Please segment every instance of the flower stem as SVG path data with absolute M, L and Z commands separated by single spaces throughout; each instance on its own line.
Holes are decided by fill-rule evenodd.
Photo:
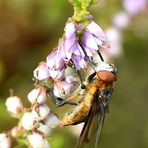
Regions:
M 90 14 L 89 10 L 88 10 L 90 6 L 98 1 L 99 0 L 68 0 L 73 4 L 74 8 L 74 14 L 72 18 L 74 21 L 79 22 L 85 22 L 87 20 L 87 16 Z

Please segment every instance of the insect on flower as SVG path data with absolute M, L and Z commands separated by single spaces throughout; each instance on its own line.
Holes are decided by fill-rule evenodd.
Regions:
M 83 148 L 85 144 L 89 142 L 92 137 L 96 136 L 95 143 L 95 147 L 97 148 L 98 143 L 105 116 L 106 113 L 109 112 L 108 103 L 110 97 L 113 91 L 113 84 L 115 80 L 116 82 L 117 76 L 117 71 L 114 65 L 105 63 L 103 61 L 98 72 L 94 73 L 87 78 L 87 82 L 85 86 L 85 90 L 82 90 L 83 93 L 74 94 L 74 95 L 67 99 L 67 101 L 71 101 L 72 99 L 80 97 L 81 101 L 74 109 L 71 113 L 69 113 L 59 121 L 62 126 L 75 125 L 84 122 L 84 125 L 79 138 L 76 148 Z

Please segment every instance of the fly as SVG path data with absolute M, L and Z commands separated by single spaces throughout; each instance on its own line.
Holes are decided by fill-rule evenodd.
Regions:
M 81 101 L 74 109 L 73 111 L 65 115 L 60 121 L 61 126 L 75 125 L 84 122 L 84 125 L 79 138 L 76 148 L 83 148 L 85 144 L 89 142 L 91 138 L 93 138 L 96 134 L 95 148 L 97 148 L 98 143 L 101 131 L 105 117 L 105 114 L 109 111 L 108 104 L 109 99 L 113 91 L 113 84 L 115 80 L 116 82 L 117 76 L 116 69 L 113 65 L 107 64 L 105 62 L 105 68 L 98 70 L 98 72 L 93 74 L 89 76 L 87 80 L 87 84 L 85 85 L 85 89 L 82 90 L 82 92 L 75 94 L 66 100 L 68 101 L 78 97 Z

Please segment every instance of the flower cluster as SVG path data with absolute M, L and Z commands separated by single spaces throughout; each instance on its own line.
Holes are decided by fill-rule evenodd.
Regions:
M 58 119 L 57 115 L 50 111 L 50 109 L 46 103 L 46 91 L 44 88 L 40 87 L 32 90 L 28 95 L 28 100 L 29 100 L 31 104 L 31 108 L 26 108 L 20 98 L 16 96 L 10 96 L 6 101 L 6 105 L 7 109 L 11 116 L 19 119 L 20 120 L 17 126 L 11 129 L 11 130 L 0 134 L 0 147 L 4 147 L 8 148 L 12 147 L 12 142 L 14 139 L 18 142 L 19 142 L 19 138 L 23 138 L 25 142 L 26 145 L 30 145 L 30 147 L 35 148 L 49 148 L 48 140 L 46 136 L 51 130 L 51 129 L 56 127 L 59 123 L 59 119 Z
M 71 64 L 75 69 L 75 70 L 86 69 L 87 69 L 88 65 L 88 57 L 90 60 L 92 56 L 93 57 L 94 54 L 96 54 L 100 47 L 106 48 L 105 44 L 104 46 L 104 41 L 106 41 L 106 36 L 104 32 L 101 28 L 101 27 L 96 24 L 93 20 L 89 20 L 88 25 L 86 26 L 83 25 L 72 21 L 68 21 L 65 27 L 65 32 L 62 39 L 59 42 L 59 44 L 56 50 L 51 53 L 47 58 L 46 62 L 48 69 L 49 67 L 49 72 L 51 76 L 53 79 L 57 78 L 59 79 L 63 77 L 64 75 L 64 71 L 67 65 Z M 53 70 L 60 74 L 53 77 L 52 72 Z
M 81 70 L 85 70 L 89 69 L 90 65 L 95 65 L 95 63 L 93 59 L 95 54 L 100 53 L 100 48 L 107 48 L 110 46 L 106 45 L 105 44 L 106 39 L 107 41 L 106 35 L 101 27 L 94 22 L 92 17 L 88 16 L 86 22 L 84 23 L 74 21 L 71 17 L 65 25 L 63 37 L 59 40 L 58 46 L 48 55 L 45 62 L 41 62 L 38 67 L 34 70 L 33 75 L 36 81 L 36 85 L 37 87 L 41 85 L 49 90 L 53 92 L 56 97 L 64 98 L 71 94 L 79 83 L 80 82 L 73 77 L 68 83 L 67 80 L 69 76 L 67 76 L 68 67 L 72 68 L 75 72 L 79 72 Z M 100 56 L 101 60 L 103 60 L 102 56 L 101 58 Z M 82 82 L 81 78 L 80 77 L 81 84 Z M 81 77 L 80 75 L 78 76 Z

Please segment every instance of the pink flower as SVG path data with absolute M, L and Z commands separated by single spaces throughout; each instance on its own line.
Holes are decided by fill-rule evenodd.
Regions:
M 27 130 L 30 130 L 36 127 L 37 123 L 37 122 L 34 117 L 32 113 L 30 112 L 25 112 L 22 117 L 21 120 L 22 127 Z
M 44 124 L 50 128 L 54 128 L 58 126 L 59 124 L 59 119 L 56 114 L 55 114 L 51 112 L 50 113 L 44 121 Z
M 72 47 L 66 50 L 68 51 L 65 51 L 66 55 L 66 58 L 70 60 L 71 58 L 72 60 L 72 55 L 80 56 L 84 58 L 85 57 L 84 53 L 82 49 L 78 43 L 79 42 L 76 42 L 72 45 L 74 46 L 70 46 Z
M 120 29 L 125 29 L 127 26 L 128 28 L 128 26 L 130 22 L 130 18 L 128 14 L 124 12 L 120 12 L 116 14 L 113 18 L 113 22 L 114 26 Z
M 48 135 L 52 132 L 51 128 L 48 127 L 44 122 L 45 121 L 43 121 L 39 123 L 37 128 L 37 132 L 38 131 L 42 133 L 46 136 L 50 136 Z
M 12 147 L 11 143 L 11 139 L 9 134 L 7 133 L 0 133 L 0 148 L 11 148 Z
M 44 103 L 46 100 L 46 91 L 43 87 L 39 87 L 34 89 L 30 92 L 29 92 L 28 96 L 28 100 L 29 100 L 31 104 L 37 103 L 40 104 Z
M 56 69 L 52 68 L 54 69 L 49 69 L 50 76 L 55 80 L 60 80 L 64 78 L 65 76 L 65 67 L 60 68 L 62 69 Z
M 98 50 L 97 39 L 96 37 L 93 37 L 93 35 L 87 31 L 86 30 L 83 34 L 82 38 L 81 39 L 83 49 L 86 51 L 87 55 L 87 56 L 92 57 L 97 51 Z M 103 42 L 98 43 L 101 45 L 102 43 Z M 100 41 L 99 39 L 98 41 Z
M 32 114 L 34 118 L 38 121 L 40 120 L 44 120 L 46 118 L 50 111 L 49 107 L 45 104 L 40 104 L 42 105 L 37 104 L 33 106 L 32 110 Z
M 48 71 L 51 77 L 55 80 L 63 79 L 65 76 L 65 67 L 66 69 L 65 64 L 65 62 L 63 57 L 61 56 L 59 51 L 57 50 L 55 51 L 48 55 L 50 56 L 47 57 L 46 64 L 48 68 Z
M 106 41 L 106 36 L 102 28 L 93 21 L 92 20 L 88 26 L 87 25 L 87 30 L 93 35 L 102 41 Z
M 84 51 L 85 49 L 87 56 L 92 57 L 95 53 L 96 55 L 97 50 L 99 50 L 99 47 L 106 48 L 109 46 L 104 45 L 104 41 L 108 40 L 106 38 L 106 36 L 104 32 L 100 26 L 98 25 L 93 21 L 92 20 L 88 26 L 87 26 L 85 31 L 83 33 L 81 39 L 81 44 Z
M 42 80 L 46 79 L 50 77 L 48 69 L 46 65 L 46 63 L 42 63 L 44 62 L 40 63 L 39 65 L 33 72 L 34 77 L 38 80 Z
M 145 5 L 146 7 L 147 0 L 123 0 L 123 5 L 125 9 L 128 13 L 133 15 L 136 14 L 143 9 L 144 9 Z
M 73 22 L 69 22 L 71 23 L 67 23 L 65 26 L 65 30 L 64 28 L 65 34 L 66 39 L 68 39 L 72 37 L 75 33 L 76 29 L 75 28 L 75 24 Z
M 78 42 L 78 40 L 76 34 L 76 25 L 72 22 L 68 22 L 70 23 L 67 23 L 64 30 L 65 30 L 64 36 L 59 42 L 59 44 L 57 50 L 52 52 L 47 58 L 46 62 L 48 67 L 50 76 L 55 80 L 59 80 L 64 78 L 65 76 L 65 69 L 67 64 L 71 63 L 73 65 L 74 63 L 74 67 L 78 70 L 86 67 L 85 55 L 81 47 Z M 78 62 L 79 61 L 81 62 Z
M 64 65 L 64 61 L 62 57 L 58 55 L 60 54 L 59 53 L 57 49 L 56 51 L 51 52 L 48 56 L 46 60 L 46 64 L 49 69 L 59 69 L 63 67 Z
M 59 53 L 65 53 L 65 55 L 64 55 L 66 62 L 68 59 L 70 63 L 72 61 L 76 69 L 77 70 L 78 70 L 85 67 L 85 62 L 82 63 L 83 60 L 84 62 L 85 55 L 81 47 L 78 42 L 78 39 L 76 35 L 76 30 L 77 32 L 76 28 L 78 29 L 83 28 L 79 26 L 81 25 L 77 25 L 77 27 L 74 23 L 70 22 L 72 23 L 67 23 L 65 27 L 65 37 L 62 44 L 60 46 L 58 50 L 61 52 Z M 81 62 L 81 64 L 77 63 L 76 62 L 78 58 Z
M 32 132 L 32 133 L 28 135 L 28 139 L 29 143 L 32 148 L 50 148 L 50 145 L 49 145 L 47 140 L 44 138 L 43 134 L 42 134 L 39 132 Z
M 47 57 L 46 64 L 48 68 L 50 76 L 55 80 L 61 80 L 65 77 L 65 73 L 66 65 L 68 65 L 70 63 L 75 70 L 86 69 L 87 69 L 88 65 L 87 61 L 88 57 L 92 57 L 99 49 L 99 47 L 103 47 L 104 48 L 109 47 L 104 45 L 104 41 L 106 41 L 106 36 L 104 32 L 101 28 L 101 27 L 96 24 L 95 22 L 91 21 L 89 25 L 85 28 L 84 27 L 82 24 L 77 24 L 73 22 L 68 22 L 65 27 L 64 31 L 65 31 L 63 38 L 59 41 L 59 44 L 56 51 L 54 51 Z M 82 32 L 81 33 L 81 34 L 77 35 L 78 31 Z
M 78 56 L 73 54 L 72 56 L 72 60 L 75 66 L 76 70 L 80 70 L 82 68 L 83 69 L 87 69 L 88 65 L 88 64 L 85 59 L 81 56 Z
M 71 95 L 76 88 L 77 86 L 78 88 L 78 81 L 71 76 L 72 77 L 68 76 L 65 81 L 58 81 L 54 83 L 53 92 L 55 96 L 61 98 L 65 98 Z
M 23 104 L 20 98 L 16 96 L 12 96 L 12 97 L 7 98 L 6 103 L 5 102 L 8 111 L 12 117 L 18 117 L 21 112 L 22 114 L 22 112 L 24 108 Z

